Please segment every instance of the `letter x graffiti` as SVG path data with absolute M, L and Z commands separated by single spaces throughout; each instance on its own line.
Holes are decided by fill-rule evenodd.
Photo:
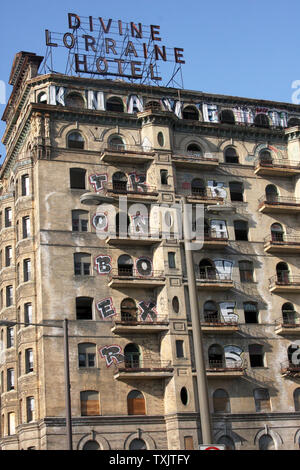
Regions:
M 108 346 L 105 346 L 99 350 L 100 354 L 102 358 L 105 358 L 107 367 L 109 367 L 114 363 L 119 363 L 124 362 L 124 355 L 122 354 L 122 350 L 120 346 L 116 345 L 112 345 Z
M 142 321 L 146 321 L 147 317 L 150 316 L 151 320 L 154 321 L 157 319 L 156 304 L 152 302 L 149 302 L 147 305 L 145 301 L 142 301 L 138 304 L 141 310 L 142 311 L 141 316 Z

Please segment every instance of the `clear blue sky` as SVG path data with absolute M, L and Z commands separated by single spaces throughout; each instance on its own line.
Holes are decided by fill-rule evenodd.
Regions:
M 281 101 L 292 102 L 292 82 L 300 79 L 300 0 L 212 0 L 208 1 L 192 0 L 118 0 L 99 2 L 88 0 L 52 0 L 48 1 L 34 0 L 6 0 L 1 3 L 0 32 L 1 56 L 0 65 L 0 79 L 7 83 L 14 55 L 17 51 L 24 50 L 44 55 L 46 50 L 44 42 L 44 30 L 68 32 L 67 13 L 72 12 L 79 15 L 118 19 L 143 23 L 147 25 L 160 24 L 163 43 L 171 47 L 183 47 L 186 63 L 183 67 L 184 88 L 208 92 Z M 0 123 L 0 133 L 2 137 L 4 129 L 4 123 Z M 0 153 L 4 156 L 6 151 L 1 144 Z M 7 98 L 12 88 L 7 84 Z M 4 110 L 4 105 L 0 105 L 1 116 Z M 64 63 L 59 71 L 64 72 Z

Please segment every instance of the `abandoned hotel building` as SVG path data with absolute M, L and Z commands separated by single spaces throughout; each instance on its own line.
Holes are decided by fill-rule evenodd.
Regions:
M 57 326 L 68 318 L 73 442 L 75 449 L 196 449 L 201 441 L 191 318 L 184 244 L 176 235 L 176 220 L 171 206 L 183 200 L 204 206 L 204 247 L 193 251 L 214 441 L 235 450 L 276 449 L 300 449 L 300 390 L 297 342 L 300 338 L 299 304 L 300 294 L 300 109 L 299 105 L 220 95 L 112 80 L 76 77 L 56 73 L 38 74 L 43 57 L 22 51 L 15 56 L 9 81 L 13 88 L 2 118 L 7 123 L 3 139 L 7 151 L 1 170 L 0 217 L 1 225 L 0 318 L 1 434 L 0 443 L 2 450 L 66 448 L 63 333 Z M 140 212 L 138 203 L 151 210 L 164 205 L 153 219 Z M 120 220 L 124 218 L 133 237 L 122 236 Z M 119 197 L 127 201 L 128 212 L 120 208 Z M 152 231 L 150 236 L 143 235 L 147 223 Z

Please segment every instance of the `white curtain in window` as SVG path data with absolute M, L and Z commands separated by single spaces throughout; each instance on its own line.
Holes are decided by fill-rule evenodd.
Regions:
M 182 111 L 183 103 L 179 101 L 176 101 L 175 104 L 174 112 L 176 116 L 180 119 L 182 119 Z
M 226 198 L 227 194 L 225 189 L 224 188 L 224 182 L 209 181 L 208 180 L 207 185 L 210 190 L 213 197 L 219 197 Z
M 202 107 L 203 118 L 205 122 L 218 122 L 218 107 L 215 105 L 204 103 L 203 102 Z

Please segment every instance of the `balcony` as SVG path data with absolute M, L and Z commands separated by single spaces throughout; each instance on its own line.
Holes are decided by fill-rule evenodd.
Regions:
M 288 235 L 281 233 L 276 234 L 274 232 L 272 235 L 268 235 L 264 240 L 264 251 L 268 253 L 289 253 L 293 254 L 300 253 L 300 237 Z
M 218 232 L 216 232 L 212 230 L 206 231 L 205 229 L 204 234 L 204 242 L 203 247 L 209 249 L 218 249 L 227 247 L 229 243 L 229 241 L 228 237 L 226 233 Z
M 283 197 L 279 196 L 272 198 L 266 197 L 266 195 L 261 196 L 258 201 L 259 203 L 259 212 L 266 213 L 300 213 L 300 199 L 292 197 Z
M 283 316 L 275 321 L 275 332 L 277 335 L 300 336 L 300 317 L 298 313 L 294 311 L 288 310 L 290 311 L 283 312 Z
M 132 234 L 129 233 L 126 237 L 122 235 L 122 237 L 117 233 L 112 232 L 108 236 L 105 241 L 108 245 L 116 246 L 121 245 L 134 246 L 147 245 L 145 246 L 155 245 L 161 243 L 163 238 L 162 233 L 153 233 L 145 234 L 141 232 Z
M 208 205 L 224 205 L 224 198 L 216 195 L 212 192 L 210 188 L 192 188 L 188 190 L 181 190 L 181 193 L 176 193 L 176 198 L 181 198 L 179 197 L 185 196 L 188 203 L 196 203 Z
M 223 334 L 231 334 L 239 331 L 239 326 L 237 321 L 229 319 L 225 321 L 219 314 L 214 314 L 204 313 L 201 317 L 201 329 L 204 333 Z
M 300 364 L 294 364 L 290 361 L 288 360 L 282 363 L 281 364 L 281 375 L 284 377 L 299 377 L 300 375 Z
M 117 269 L 112 269 L 109 275 L 108 287 L 116 288 L 121 287 L 132 287 L 136 288 L 140 287 L 147 288 L 151 288 L 163 286 L 165 285 L 165 276 L 163 271 L 152 271 L 150 275 L 145 276 L 141 275 L 136 269 L 130 268 L 119 268 Z
M 214 378 L 234 378 L 243 376 L 246 368 L 245 364 L 242 360 L 232 361 L 219 361 L 209 360 L 209 361 L 206 367 L 207 377 Z
M 112 144 L 102 149 L 101 148 L 101 153 L 100 160 L 104 162 L 112 163 L 116 162 L 121 163 L 142 163 L 146 162 L 153 161 L 155 153 L 153 149 L 149 147 L 143 147 L 139 145 Z
M 267 161 L 259 160 L 254 161 L 255 168 L 254 172 L 256 175 L 267 176 L 292 176 L 296 174 L 300 174 L 300 162 L 296 161 L 284 160 L 265 160 Z
M 196 284 L 198 289 L 207 290 L 226 290 L 230 289 L 234 287 L 233 281 L 231 277 L 231 273 L 224 273 L 220 274 L 213 268 L 207 267 L 199 269 L 199 266 L 195 266 Z
M 120 380 L 124 379 L 127 380 L 132 379 L 136 380 L 147 379 L 163 379 L 168 378 L 173 376 L 173 368 L 170 361 L 155 361 L 147 360 L 149 361 L 134 360 L 130 358 L 127 361 L 125 357 L 125 362 L 117 365 L 116 366 L 118 370 L 114 375 L 114 379 Z
M 201 168 L 205 169 L 210 168 L 219 167 L 219 159 L 217 155 L 212 153 L 205 153 L 205 154 L 194 152 L 187 152 L 184 154 L 172 154 L 172 162 L 178 167 L 188 168 L 189 167 L 200 169 Z
M 120 181 L 115 181 L 112 183 L 106 185 L 105 189 L 105 193 L 109 196 L 116 198 L 120 196 L 127 196 L 128 200 L 143 201 L 143 202 L 147 201 L 157 200 L 158 194 L 156 187 L 145 184 L 142 185 L 137 183 L 137 188 L 130 188 L 126 182 Z
M 293 276 L 288 273 L 290 272 L 283 272 L 279 274 L 272 276 L 269 280 L 269 291 L 273 293 L 300 293 L 300 276 Z
M 118 315 L 118 318 L 113 320 L 113 325 L 111 331 L 116 334 L 129 333 L 136 333 L 140 334 L 147 333 L 153 333 L 165 331 L 169 330 L 169 321 L 167 315 L 158 315 L 151 321 L 148 316 L 145 321 L 139 316 L 135 314 L 135 315 L 126 312 L 122 312 L 122 313 Z

